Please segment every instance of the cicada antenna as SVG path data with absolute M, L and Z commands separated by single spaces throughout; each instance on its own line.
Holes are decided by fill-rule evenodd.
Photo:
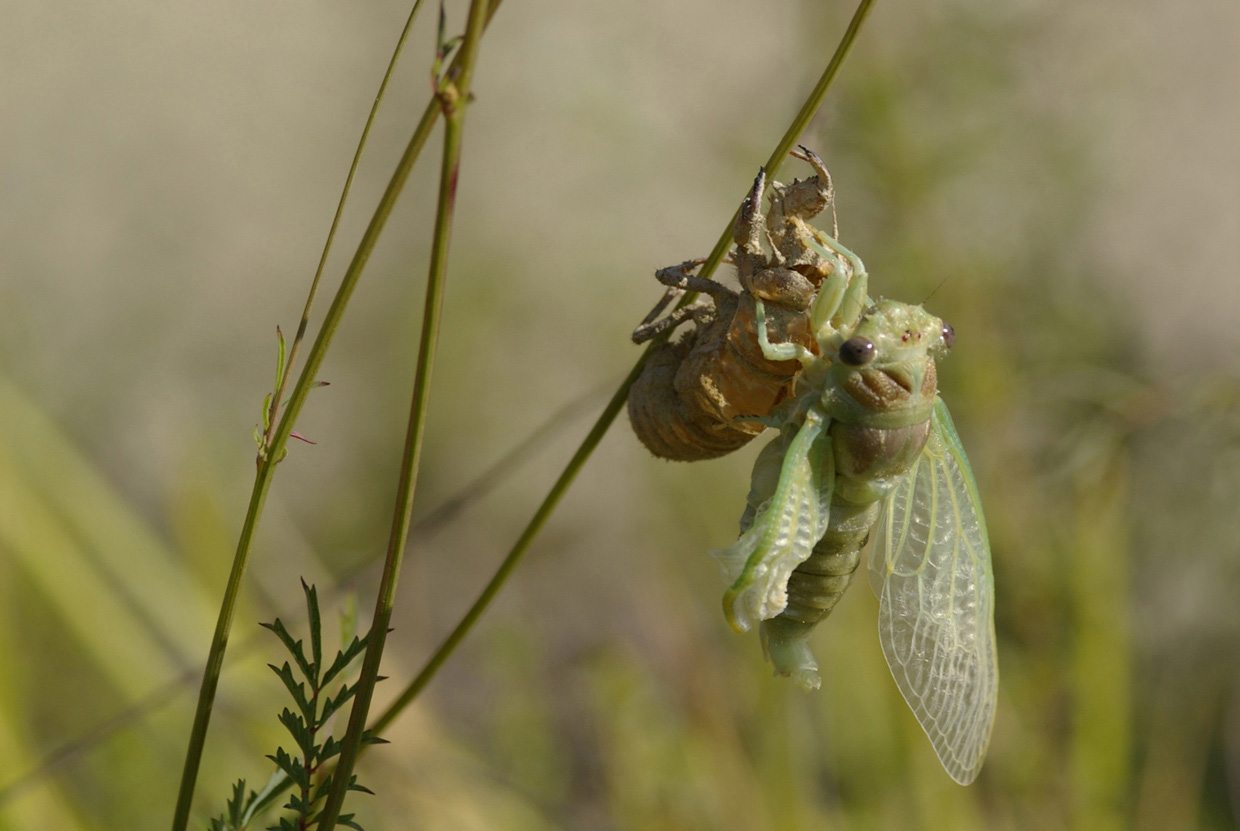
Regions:
M 921 302 L 919 305 L 923 306 L 950 280 L 953 275 L 947 275 L 942 280 Z

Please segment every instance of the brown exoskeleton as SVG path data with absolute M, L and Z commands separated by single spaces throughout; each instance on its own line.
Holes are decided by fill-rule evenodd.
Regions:
M 656 345 L 628 398 L 630 420 L 638 437 L 651 452 L 663 458 L 691 461 L 720 457 L 744 445 L 765 428 L 760 420 L 769 416 L 776 405 L 789 396 L 802 366 L 795 360 L 767 360 L 758 344 L 754 298 L 763 300 L 770 340 L 799 344 L 811 350 L 818 348 L 809 326 L 809 310 L 820 284 L 842 260 L 821 254 L 823 233 L 807 222 L 830 206 L 834 215 L 832 182 L 823 162 L 803 146 L 791 155 L 812 165 L 816 175 L 789 185 L 770 182 L 770 208 L 764 217 L 762 207 L 767 185 L 765 171 L 760 171 L 733 227 L 739 292 L 692 273 L 704 260 L 693 260 L 657 271 L 655 277 L 669 289 L 633 334 L 634 342 L 641 344 L 691 319 L 695 325 L 676 342 Z M 658 319 L 659 314 L 688 290 L 705 296 Z M 865 281 L 834 281 L 865 302 Z

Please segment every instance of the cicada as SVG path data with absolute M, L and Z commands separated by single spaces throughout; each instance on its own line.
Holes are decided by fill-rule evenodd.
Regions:
M 879 642 L 895 680 L 949 775 L 963 785 L 976 778 L 988 745 L 995 711 L 998 678 L 993 619 L 994 586 L 987 531 L 974 478 L 946 406 L 937 393 L 936 361 L 955 341 L 952 328 L 920 307 L 887 300 L 856 305 L 845 302 L 866 279 L 862 262 L 831 237 L 816 240 L 835 265 L 809 311 L 815 345 L 772 341 L 762 299 L 755 299 L 756 336 L 764 357 L 771 361 L 796 360 L 803 369 L 793 395 L 765 421 L 781 432 L 757 458 L 738 541 L 716 554 L 731 585 L 724 597 L 725 616 L 738 632 L 759 623 L 762 648 L 778 674 L 792 677 L 808 690 L 819 686 L 818 665 L 806 641 L 813 628 L 828 615 L 853 578 L 864 544 L 873 535 L 869 581 L 879 600 Z
M 816 175 L 788 185 L 768 181 L 761 170 L 733 225 L 734 255 L 741 292 L 691 273 L 703 262 L 697 259 L 657 271 L 656 278 L 668 287 L 665 295 L 633 333 L 633 340 L 639 344 L 691 320 L 694 325 L 678 342 L 656 346 L 629 394 L 629 412 L 634 431 L 653 454 L 672 460 L 713 459 L 743 446 L 765 428 L 759 421 L 790 395 L 801 366 L 797 359 L 769 359 L 758 346 L 754 314 L 756 301 L 765 303 L 767 328 L 777 339 L 815 349 L 807 311 L 839 258 L 826 257 L 819 238 L 827 235 L 807 222 L 834 203 L 830 176 L 819 157 L 802 147 L 794 156 L 810 163 Z M 657 320 L 665 308 L 688 291 L 700 292 L 704 297 Z M 769 189 L 771 208 L 764 214 L 763 201 Z M 762 242 L 770 242 L 769 254 Z

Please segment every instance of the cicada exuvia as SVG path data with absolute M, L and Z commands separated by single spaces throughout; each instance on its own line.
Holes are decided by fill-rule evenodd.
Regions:
M 715 459 L 744 445 L 765 428 L 759 421 L 790 395 L 802 365 L 795 359 L 769 358 L 758 345 L 755 314 L 757 300 L 764 302 L 766 327 L 775 339 L 800 345 L 812 351 L 816 347 L 808 312 L 825 280 L 849 296 L 844 304 L 861 308 L 866 294 L 864 279 L 852 279 L 848 263 L 831 254 L 825 243 L 831 238 L 807 222 L 833 205 L 831 178 L 820 158 L 803 147 L 793 155 L 811 164 L 816 175 L 788 185 L 768 181 L 761 171 L 742 205 L 733 232 L 739 292 L 692 273 L 703 261 L 695 260 L 657 271 L 656 278 L 668 288 L 664 296 L 633 334 L 634 342 L 642 343 L 692 320 L 693 326 L 677 342 L 655 346 L 628 399 L 630 422 L 643 444 L 657 456 L 677 460 Z M 700 292 L 704 297 L 659 319 L 665 308 L 687 291 Z M 769 191 L 771 207 L 763 212 L 764 198 Z

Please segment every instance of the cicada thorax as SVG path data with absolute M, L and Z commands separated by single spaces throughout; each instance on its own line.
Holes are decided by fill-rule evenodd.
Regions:
M 767 181 L 761 172 L 742 207 L 733 231 L 739 292 L 689 273 L 701 260 L 655 273 L 670 291 L 633 335 L 639 343 L 691 319 L 695 326 L 677 342 L 655 346 L 629 395 L 629 415 L 635 432 L 651 453 L 664 458 L 689 461 L 717 458 L 741 447 L 765 429 L 760 421 L 791 395 L 802 365 L 796 360 L 771 361 L 764 356 L 758 340 L 754 299 L 764 302 L 768 332 L 772 339 L 799 344 L 814 352 L 818 348 L 811 330 L 809 310 L 822 279 L 832 268 L 815 255 L 812 240 L 820 233 L 805 222 L 832 204 L 831 182 L 819 158 L 805 153 L 818 175 L 786 186 Z M 652 318 L 674 297 L 687 291 L 701 292 L 706 297 L 653 323 Z M 764 214 L 762 204 L 769 190 L 771 210 Z

